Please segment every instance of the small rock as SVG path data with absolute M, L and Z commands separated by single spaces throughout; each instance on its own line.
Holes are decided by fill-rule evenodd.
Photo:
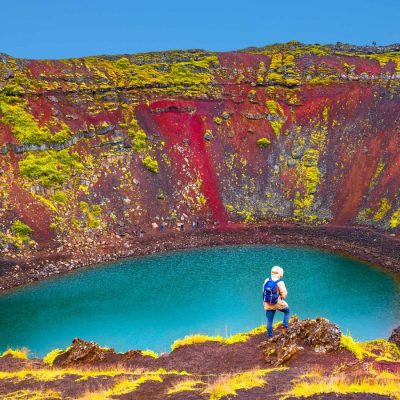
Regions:
M 296 163 L 294 159 L 290 159 L 287 161 L 287 165 L 291 168 L 294 167 Z
M 207 130 L 204 135 L 204 139 L 208 141 L 210 141 L 214 139 L 214 137 L 212 131 Z
M 49 101 L 50 100 L 51 102 L 58 103 L 58 99 L 54 96 L 49 96 L 47 97 Z
M 232 114 L 226 111 L 224 111 L 221 116 L 223 116 L 221 117 L 225 120 L 228 120 L 230 117 L 231 115 Z
M 295 159 L 301 159 L 303 157 L 304 153 L 304 149 L 300 148 L 295 148 L 294 150 L 293 148 L 292 154 L 292 158 Z

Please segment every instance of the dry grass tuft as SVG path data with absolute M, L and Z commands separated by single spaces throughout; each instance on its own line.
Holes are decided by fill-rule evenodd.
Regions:
M 189 336 L 185 336 L 183 339 L 179 339 L 174 342 L 171 347 L 172 350 L 175 350 L 180 347 L 188 345 L 210 342 L 216 342 L 228 345 L 243 342 L 247 342 L 252 336 L 260 334 L 266 332 L 265 324 L 246 333 L 238 333 L 229 337 L 225 338 L 221 336 L 210 336 L 199 334 Z M 274 325 L 277 326 L 278 324 Z
M 209 400 L 217 400 L 230 395 L 235 396 L 238 390 L 247 390 L 256 387 L 260 387 L 266 385 L 267 383 L 264 376 L 273 371 L 284 370 L 287 368 L 275 368 L 271 369 L 257 369 L 235 374 L 226 375 L 219 377 L 216 381 L 209 385 L 207 387 L 202 393 L 210 395 Z
M 370 357 L 376 359 L 377 361 L 381 361 L 400 362 L 400 351 L 398 347 L 394 344 L 382 339 L 373 340 L 365 342 L 357 342 L 349 335 L 341 335 L 341 347 L 346 349 L 351 352 L 355 355 L 357 359 L 362 359 L 365 357 Z
M 43 400 L 58 399 L 62 399 L 60 392 L 52 390 L 43 391 L 31 390 L 21 390 L 12 392 L 2 396 L 1 399 L 4 400 Z
M 200 390 L 199 386 L 201 385 L 205 385 L 205 383 L 199 380 L 185 380 L 177 383 L 171 388 L 168 390 L 167 394 L 170 395 L 186 391 L 195 391 Z
M 24 359 L 22 360 L 27 360 L 28 358 L 29 349 L 27 348 L 24 348 L 20 349 L 9 349 L 2 353 L 2 354 L 0 357 L 8 356 L 12 356 L 13 358 Z
M 394 399 L 400 400 L 400 376 L 387 371 L 376 371 L 371 368 L 369 370 L 358 373 L 354 375 L 348 373 L 342 373 L 325 376 L 318 372 L 312 372 L 304 375 L 293 381 L 293 386 L 291 390 L 279 399 L 284 400 L 289 397 L 310 397 L 316 395 L 331 393 L 344 394 L 356 393 L 373 394 L 389 396 Z

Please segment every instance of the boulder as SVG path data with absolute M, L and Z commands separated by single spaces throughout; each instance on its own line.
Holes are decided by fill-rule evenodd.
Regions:
M 53 366 L 60 367 L 86 366 L 84 365 L 94 366 L 98 364 L 106 365 L 111 364 L 121 363 L 129 361 L 134 361 L 145 358 L 153 360 L 153 358 L 142 354 L 142 351 L 138 350 L 131 350 L 125 353 L 116 353 L 113 348 L 101 347 L 96 343 L 87 341 L 77 338 L 76 337 L 73 341 L 71 346 L 56 356 L 53 362 Z
M 100 362 L 104 360 L 108 354 L 114 354 L 114 349 L 102 348 L 97 344 L 93 342 L 85 341 L 76 337 L 73 341 L 71 346 L 64 352 L 55 358 L 53 365 L 60 367 L 64 367 L 73 365 L 91 363 L 89 364 Z
M 394 343 L 398 346 L 400 347 L 400 326 L 399 326 L 393 330 L 391 335 L 388 340 L 390 342 Z
M 326 318 L 318 318 L 314 320 L 300 320 L 296 317 L 293 317 L 290 322 L 289 329 L 286 331 L 276 332 L 274 336 L 267 341 L 260 344 L 260 348 L 264 351 L 265 358 L 267 363 L 272 366 L 277 366 L 281 365 L 291 358 L 297 353 L 305 349 L 305 347 L 309 347 L 317 353 L 325 353 L 339 350 L 341 339 L 341 333 L 338 326 L 329 322 Z

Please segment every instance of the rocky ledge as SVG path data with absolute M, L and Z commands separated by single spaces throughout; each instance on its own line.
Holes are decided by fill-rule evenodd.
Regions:
M 76 338 L 67 350 L 55 350 L 42 359 L 27 359 L 17 352 L 10 352 L 0 358 L 0 398 L 5 399 L 69 399 L 206 400 L 295 399 L 299 398 L 324 399 L 398 399 L 400 395 L 400 350 L 396 344 L 381 340 L 359 343 L 340 332 L 338 326 L 321 317 L 314 320 L 299 320 L 293 317 L 288 331 L 282 331 L 278 323 L 275 327 L 275 337 L 267 340 L 263 326 L 245 334 L 237 334 L 229 338 L 211 337 L 196 335 L 176 341 L 172 346 L 173 352 L 157 355 L 149 351 L 135 350 L 120 354 L 109 348 L 102 348 L 95 343 Z

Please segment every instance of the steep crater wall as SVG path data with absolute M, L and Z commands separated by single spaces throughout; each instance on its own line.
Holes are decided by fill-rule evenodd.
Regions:
M 370 228 L 395 242 L 400 231 L 400 152 L 400 54 L 397 47 L 370 49 L 328 46 L 312 46 L 291 43 L 228 53 L 187 51 L 49 61 L 15 59 L 5 55 L 0 56 L 0 245 L 4 257 L 20 254 L 29 255 L 70 244 L 78 246 L 116 234 L 123 235 L 142 229 L 149 232 L 163 221 L 169 229 L 179 223 L 205 222 L 209 226 L 230 227 L 239 224 L 294 224 L 302 226 Z

